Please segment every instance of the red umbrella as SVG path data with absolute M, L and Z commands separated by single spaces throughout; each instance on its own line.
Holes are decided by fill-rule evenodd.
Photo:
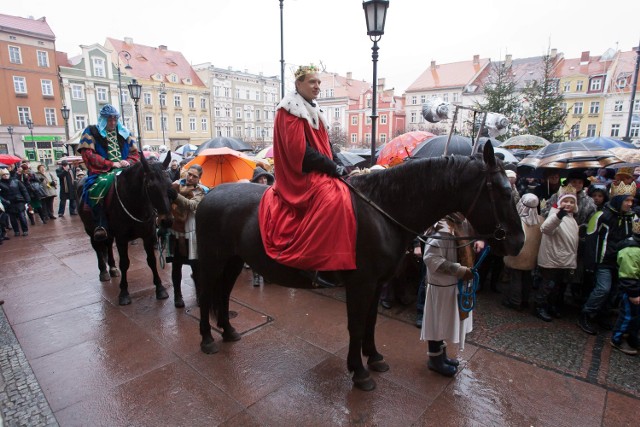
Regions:
M 14 155 L 6 154 L 0 154 L 0 162 L 7 164 L 13 164 L 21 161 L 22 159 L 21 158 Z
M 389 141 L 380 151 L 378 155 L 377 164 L 393 166 L 399 164 L 404 158 L 408 157 L 415 147 L 422 142 L 435 136 L 434 134 L 424 131 L 411 131 L 403 134 Z

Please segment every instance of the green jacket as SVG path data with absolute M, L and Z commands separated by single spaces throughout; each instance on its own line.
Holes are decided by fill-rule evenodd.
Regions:
M 619 268 L 618 272 L 619 282 L 619 288 L 621 292 L 625 292 L 629 297 L 634 298 L 640 296 L 640 237 L 635 237 L 628 238 L 620 244 L 617 256 L 617 260 Z

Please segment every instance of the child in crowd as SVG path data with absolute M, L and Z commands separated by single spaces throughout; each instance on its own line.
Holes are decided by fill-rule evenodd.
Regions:
M 588 194 L 593 200 L 595 204 L 598 211 L 601 211 L 606 203 L 609 201 L 608 193 L 605 187 L 597 186 L 589 186 Z

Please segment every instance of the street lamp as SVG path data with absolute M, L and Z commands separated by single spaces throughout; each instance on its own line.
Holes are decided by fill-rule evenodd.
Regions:
M 8 133 L 10 134 L 12 150 L 13 151 L 13 155 L 16 155 L 14 143 L 13 138 L 14 129 L 13 126 L 8 126 L 7 129 Z
M 131 83 L 127 86 L 131 97 L 134 101 L 136 117 L 138 136 L 138 147 L 142 153 L 142 137 L 140 129 L 139 113 L 138 102 L 140 98 L 142 86 L 138 83 L 136 79 L 132 79 Z
M 26 124 L 28 128 L 30 131 L 31 138 L 31 142 L 34 143 L 34 152 L 38 153 L 37 152 L 37 148 L 36 145 L 34 141 L 33 134 L 33 129 L 34 125 L 31 119 L 29 117 L 26 121 Z
M 389 5 L 389 0 L 367 0 L 363 2 L 363 7 L 365 14 L 367 29 L 367 33 L 373 42 L 372 52 L 373 72 L 373 95 L 371 115 L 372 125 L 371 150 L 371 166 L 375 166 L 375 154 L 377 123 L 377 74 L 378 48 L 377 42 L 379 41 L 384 33 L 384 29 L 387 9 Z
M 628 117 L 626 134 L 623 140 L 627 142 L 631 142 L 630 134 L 633 114 L 634 108 L 635 99 L 637 87 L 637 83 L 640 65 L 640 42 L 636 50 L 637 55 L 636 60 L 634 75 L 633 74 L 632 88 L 630 102 L 629 115 Z
M 284 59 L 283 38 L 283 0 L 279 0 L 280 10 L 280 39 L 281 57 L 280 61 L 281 65 L 281 98 L 283 98 L 285 93 L 285 84 L 284 73 L 285 63 Z
M 117 59 L 118 81 L 118 89 L 121 117 L 122 115 L 122 120 L 123 126 L 125 123 L 125 117 L 123 107 L 123 98 L 121 77 L 120 58 L 121 53 L 128 64 L 123 68 L 130 70 L 133 68 L 129 65 L 129 60 L 131 59 L 131 55 L 127 50 L 122 50 L 118 52 Z
M 70 109 L 63 104 L 63 106 L 61 109 L 61 113 L 63 118 L 65 122 L 65 131 L 66 141 L 65 146 L 67 154 L 68 155 L 70 155 L 69 150 L 69 134 L 68 121 L 70 113 Z
M 160 87 L 159 99 L 161 111 L 161 121 L 160 125 L 162 130 L 163 145 L 167 145 L 165 143 L 165 127 L 163 110 L 166 102 L 166 94 L 165 87 L 166 87 L 164 82 L 161 82 Z

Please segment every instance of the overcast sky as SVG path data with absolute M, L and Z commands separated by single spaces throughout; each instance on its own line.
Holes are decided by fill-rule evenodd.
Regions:
M 507 53 L 519 58 L 543 55 L 550 46 L 570 58 L 579 57 L 582 51 L 589 50 L 592 55 L 599 55 L 609 48 L 627 51 L 638 45 L 640 38 L 640 2 L 631 0 L 610 3 L 592 0 L 542 0 L 527 2 L 501 0 L 485 1 L 457 0 L 390 0 L 385 31 L 379 44 L 378 78 L 386 78 L 387 88 L 394 87 L 400 95 L 434 60 L 440 64 L 468 60 L 478 53 L 482 58 L 501 59 Z M 113 0 L 103 2 L 34 0 L 19 1 L 3 2 L 0 13 L 24 17 L 45 17 L 56 36 L 56 48 L 73 56 L 79 55 L 81 44 L 104 43 L 106 37 L 121 39 L 132 37 L 134 42 L 151 46 L 166 45 L 171 50 L 181 51 L 192 64 L 211 62 L 214 66 L 280 76 L 280 0 L 228 0 L 152 2 Z M 284 0 L 284 53 L 286 79 L 291 77 L 291 69 L 298 65 L 323 62 L 327 71 L 344 75 L 350 70 L 357 79 L 372 80 L 371 42 L 367 34 L 362 0 Z M 154 7 L 154 4 L 168 4 L 172 6 Z

